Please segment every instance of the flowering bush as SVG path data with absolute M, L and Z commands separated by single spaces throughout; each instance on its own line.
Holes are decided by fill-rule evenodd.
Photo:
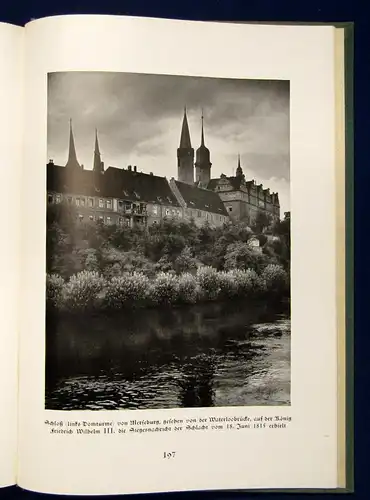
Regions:
M 267 293 L 278 294 L 283 293 L 287 291 L 289 285 L 288 281 L 288 276 L 286 272 L 282 266 L 274 264 L 269 264 L 262 272 L 261 278 L 265 284 Z
M 63 278 L 56 274 L 47 274 L 46 279 L 46 301 L 47 307 L 56 307 L 60 306 L 62 297 L 63 289 L 65 283 Z
M 105 280 L 99 273 L 91 271 L 82 271 L 71 277 L 64 287 L 63 294 L 63 307 L 69 310 L 84 310 L 93 309 L 97 304 L 98 297 L 102 291 L 105 284 Z
M 220 285 L 220 281 L 219 274 L 215 269 L 209 266 L 202 266 L 197 269 L 197 280 L 199 284 L 201 291 L 201 296 L 205 299 L 210 300 L 214 300 L 218 298 L 221 289 Z
M 218 273 L 218 277 L 220 286 L 220 294 L 222 297 L 229 298 L 235 297 L 238 293 L 238 285 L 232 272 L 227 272 L 223 271 Z
M 188 273 L 183 273 L 185 274 L 180 275 L 178 279 L 178 298 L 180 302 L 187 303 L 194 303 L 197 301 L 199 294 L 199 287 L 198 283 L 196 279 L 192 274 Z
M 147 299 L 150 281 L 143 273 L 132 272 L 134 273 L 128 273 L 121 276 L 113 277 L 111 279 L 108 283 L 104 299 L 104 303 L 108 308 L 119 309 L 126 306 L 133 307 L 141 306 Z
M 161 272 L 157 274 L 157 275 L 150 289 L 150 295 L 153 302 L 159 304 L 171 304 L 176 302 L 179 294 L 178 279 L 173 273 L 169 272 Z

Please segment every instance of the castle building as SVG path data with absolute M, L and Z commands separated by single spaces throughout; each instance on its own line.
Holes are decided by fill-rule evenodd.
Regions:
M 246 181 L 240 162 L 240 156 L 238 156 L 238 165 L 236 171 L 236 175 L 228 177 L 223 174 L 218 178 L 211 179 L 208 184 L 207 188 L 217 193 L 220 197 L 232 221 L 244 221 L 251 225 L 255 220 L 258 212 L 265 213 L 273 219 L 280 219 L 280 206 L 278 193 L 270 192 L 269 188 L 265 189 L 262 184 L 256 184 L 255 180 Z
M 235 176 L 227 176 L 223 174 L 218 178 L 211 178 L 211 158 L 210 151 L 205 144 L 204 119 L 202 111 L 200 144 L 195 156 L 191 141 L 186 108 L 183 117 L 179 147 L 177 153 L 178 178 L 168 181 L 165 177 L 139 172 L 136 167 L 118 168 L 110 166 L 106 169 L 101 158 L 97 129 L 95 132 L 95 141 L 92 170 L 86 169 L 78 162 L 72 126 L 70 121 L 68 158 L 65 166 L 54 165 L 52 159 L 47 166 L 47 181 L 48 203 L 59 203 L 63 201 L 76 206 L 80 220 L 99 220 L 109 224 L 146 226 L 159 223 L 166 218 L 192 220 L 200 227 L 206 222 L 215 227 L 222 225 L 230 220 L 234 222 L 244 221 L 252 225 L 258 213 L 265 213 L 273 219 L 280 219 L 280 206 L 278 194 L 273 192 L 252 180 L 246 180 L 241 164 L 239 154 Z
M 196 179 L 195 184 L 196 188 L 201 188 L 203 193 L 211 191 L 218 194 L 230 218 L 233 222 L 244 221 L 252 225 L 258 213 L 262 212 L 274 219 L 280 218 L 280 206 L 278 193 L 270 192 L 270 189 L 265 189 L 262 184 L 257 185 L 254 179 L 246 181 L 240 161 L 240 155 L 238 155 L 238 164 L 236 170 L 236 175 L 228 177 L 223 174 L 218 178 L 211 179 L 211 171 L 210 150 L 205 146 L 204 131 L 204 122 L 203 111 L 201 118 L 201 143 L 196 152 L 196 160 L 194 165 L 191 164 L 191 159 L 194 151 L 191 147 L 190 133 L 187 118 L 185 109 L 183 120 L 178 158 L 179 158 L 179 151 L 183 152 L 181 158 L 187 158 L 182 164 L 182 169 L 178 171 L 178 180 L 189 185 L 193 185 L 193 168 L 195 168 Z M 188 156 L 184 155 L 187 150 L 189 152 Z M 182 146 L 186 144 L 188 149 Z
M 78 163 L 72 126 L 70 121 L 68 161 L 65 166 L 56 165 L 51 159 L 47 165 L 47 203 L 51 204 L 64 202 L 74 206 L 81 221 L 100 221 L 107 224 L 134 226 L 147 226 L 160 223 L 163 219 L 192 220 L 200 227 L 206 220 L 212 226 L 220 226 L 229 220 L 228 214 L 217 193 L 196 187 L 190 180 L 194 167 L 193 163 L 185 162 L 181 170 L 188 182 L 171 180 L 170 183 L 165 177 L 139 172 L 136 167 L 128 166 L 127 169 L 112 167 L 105 168 L 101 158 L 97 131 L 95 131 L 95 143 L 92 170 L 88 170 Z M 183 153 L 190 147 L 190 138 L 185 111 L 179 151 L 181 159 L 185 157 Z

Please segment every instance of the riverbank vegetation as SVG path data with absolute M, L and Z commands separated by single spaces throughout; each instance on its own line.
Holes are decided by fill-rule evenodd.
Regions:
M 48 208 L 47 233 L 47 277 L 46 298 L 48 307 L 66 310 L 114 309 L 185 304 L 207 301 L 225 300 L 242 297 L 272 299 L 289 297 L 290 253 L 290 220 L 286 219 L 273 224 L 265 217 L 259 216 L 252 228 L 243 223 L 227 224 L 220 228 L 213 228 L 206 224 L 201 228 L 197 228 L 194 222 L 165 221 L 148 229 L 111 226 L 106 226 L 99 223 L 86 223 L 79 221 L 71 207 L 60 204 Z M 261 245 L 258 251 L 249 245 L 251 237 L 257 237 Z

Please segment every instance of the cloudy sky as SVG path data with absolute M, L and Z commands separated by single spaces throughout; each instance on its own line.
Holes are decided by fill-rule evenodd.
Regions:
M 66 164 L 68 152 L 69 119 L 72 118 L 73 128 L 78 160 L 88 169 L 92 168 L 95 126 L 98 130 L 100 148 L 105 166 L 127 167 L 127 165 L 137 165 L 138 170 L 168 177 L 177 177 L 177 148 L 179 143 L 184 105 L 187 109 L 192 145 L 195 149 L 200 145 L 201 111 L 203 107 L 205 131 L 205 142 L 211 153 L 212 177 L 219 177 L 221 173 L 234 176 L 239 152 L 246 179 L 254 179 L 280 194 L 281 213 L 290 210 L 289 181 L 290 176 L 289 153 L 289 81 L 275 81 L 241 80 L 118 73 L 69 72 L 50 74 L 48 88 L 48 158 L 61 165 Z

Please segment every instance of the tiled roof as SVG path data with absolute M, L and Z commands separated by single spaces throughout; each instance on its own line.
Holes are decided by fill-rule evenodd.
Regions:
M 235 190 L 239 190 L 243 178 L 240 176 L 233 176 L 229 177 L 225 177 L 230 183 L 233 189 Z M 218 184 L 220 180 L 220 178 L 214 178 L 216 179 L 211 179 L 208 184 L 207 188 L 211 190 L 214 190 Z
M 105 195 L 120 198 L 127 198 L 133 200 L 137 199 L 158 204 L 180 206 L 170 187 L 166 178 L 150 174 L 120 169 L 113 167 L 109 167 L 104 174 L 105 186 L 106 192 L 111 194 Z
M 177 187 L 181 195 L 186 203 L 188 208 L 192 208 L 205 211 L 227 216 L 228 215 L 223 203 L 217 193 L 208 189 L 204 189 L 184 183 L 179 181 L 175 181 Z
M 152 202 L 156 204 L 180 206 L 175 196 L 172 191 L 166 178 L 144 173 L 109 167 L 103 175 L 96 174 L 91 170 L 70 169 L 49 163 L 47 166 L 47 190 L 55 192 L 77 194 L 92 196 L 112 197 L 122 199 Z M 96 186 L 94 180 L 100 179 Z

